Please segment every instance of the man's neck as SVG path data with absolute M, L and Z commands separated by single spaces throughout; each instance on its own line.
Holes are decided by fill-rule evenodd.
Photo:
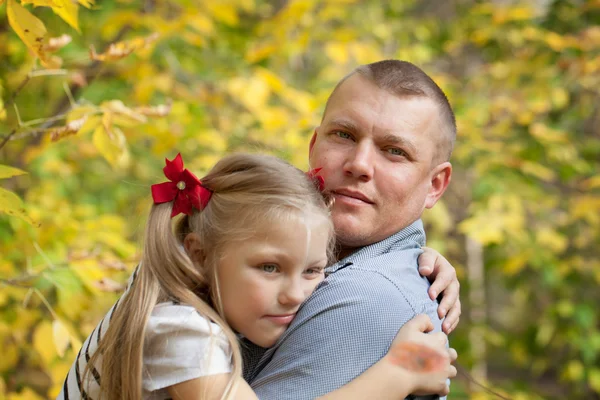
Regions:
M 341 260 L 349 256 L 360 249 L 362 247 L 349 247 L 343 246 L 338 249 L 338 250 L 336 254 L 336 262 Z
M 342 245 L 339 243 L 337 244 L 335 257 L 336 263 L 343 259 L 359 251 L 365 247 L 366 247 L 378 242 L 373 242 L 364 245 L 355 247 Z M 391 237 L 397 235 L 401 233 L 405 236 L 415 232 L 420 232 L 423 236 L 420 245 L 425 246 L 425 239 L 422 222 L 418 219 L 402 229 L 386 238 L 385 238 L 380 241 L 385 241 Z

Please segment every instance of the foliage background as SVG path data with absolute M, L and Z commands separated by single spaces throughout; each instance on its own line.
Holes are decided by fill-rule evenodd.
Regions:
M 149 205 L 148 185 L 162 180 L 163 157 L 182 152 L 189 168 L 201 176 L 220 156 L 233 151 L 262 151 L 284 157 L 302 169 L 307 167 L 307 143 L 328 95 L 337 81 L 358 64 L 389 58 L 407 59 L 423 67 L 446 90 L 458 116 L 459 138 L 453 158 L 454 180 L 442 203 L 426 214 L 430 245 L 445 254 L 460 271 L 464 312 L 459 329 L 450 336 L 465 370 L 507 399 L 600 398 L 600 290 L 600 0 L 475 1 L 247 0 L 119 0 L 94 3 L 90 0 L 0 0 L 0 341 L 0 399 L 55 398 L 79 346 L 114 300 L 139 256 L 139 243 Z M 462 375 L 453 385 L 453 398 L 497 398 Z

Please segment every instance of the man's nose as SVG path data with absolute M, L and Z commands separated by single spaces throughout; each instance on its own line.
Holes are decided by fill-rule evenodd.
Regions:
M 290 306 L 295 306 L 300 304 L 304 301 L 307 296 L 300 282 L 296 279 L 289 279 L 283 286 L 279 296 L 279 300 L 280 304 Z
M 343 165 L 345 175 L 365 180 L 370 180 L 373 175 L 373 166 L 374 150 L 369 142 L 364 141 L 356 144 L 347 156 L 344 166 Z

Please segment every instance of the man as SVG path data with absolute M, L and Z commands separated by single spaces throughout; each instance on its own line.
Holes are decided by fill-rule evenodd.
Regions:
M 427 294 L 428 282 L 418 274 L 417 260 L 426 238 L 420 218 L 424 209 L 433 207 L 445 191 L 450 181 L 452 170 L 449 160 L 456 134 L 455 118 L 444 92 L 422 71 L 408 62 L 387 60 L 359 67 L 336 86 L 327 103 L 321 123 L 310 141 L 309 159 L 312 168 L 320 168 L 319 175 L 325 179 L 325 187 L 335 198 L 332 215 L 339 246 L 338 262 L 328 268 L 328 276 L 303 306 L 286 332 L 272 349 L 265 350 L 249 345 L 245 349 L 245 377 L 261 399 L 312 399 L 341 387 L 384 356 L 399 328 L 417 314 L 427 313 L 439 331 L 442 323 L 438 315 L 437 304 Z

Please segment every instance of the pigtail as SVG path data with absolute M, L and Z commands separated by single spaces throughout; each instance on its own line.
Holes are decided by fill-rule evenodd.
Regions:
M 170 212 L 170 204 L 153 206 L 146 227 L 146 237 L 142 259 L 135 278 L 130 288 L 123 296 L 118 306 L 113 311 L 111 315 L 108 327 L 103 333 L 97 349 L 88 362 L 83 381 L 89 383 L 89 379 L 85 379 L 85 375 L 90 373 L 89 369 L 101 364 L 100 399 L 112 400 L 123 399 L 140 399 L 142 395 L 142 374 L 144 337 L 147 322 L 160 295 L 160 286 L 153 272 L 153 265 L 158 261 L 149 257 L 148 247 L 160 246 L 159 253 L 165 254 L 165 258 L 173 258 L 167 256 L 172 245 L 172 241 L 161 242 L 159 238 L 164 237 L 164 233 L 171 231 Z

